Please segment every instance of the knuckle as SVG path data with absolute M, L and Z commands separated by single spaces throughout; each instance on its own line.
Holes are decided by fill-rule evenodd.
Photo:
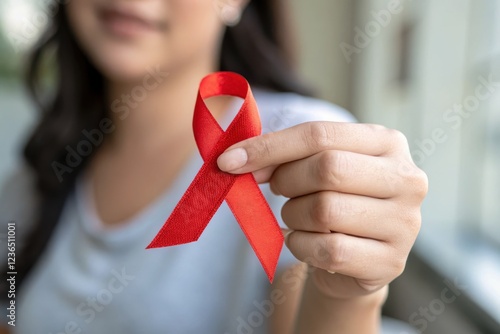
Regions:
M 393 141 L 402 145 L 407 146 L 408 144 L 407 136 L 400 131 L 395 129 L 388 129 L 389 133 L 389 134 L 393 140 Z
M 394 276 L 394 278 L 399 277 L 404 271 L 406 267 L 407 260 L 406 257 L 398 256 L 395 260 L 393 264 Z
M 280 166 L 274 171 L 272 176 L 269 181 L 269 186 L 271 191 L 275 194 L 283 194 L 283 188 L 284 184 L 283 183 L 283 179 L 281 171 L 282 171 L 282 166 Z
M 428 190 L 428 178 L 426 173 L 418 167 L 414 165 L 410 173 L 406 173 L 406 178 L 405 182 L 408 186 L 408 188 L 416 198 L 420 200 L 420 201 L 424 199 L 427 194 Z
M 400 131 L 395 129 L 388 129 L 386 128 L 385 130 L 389 139 L 390 139 L 390 142 L 394 148 L 403 149 L 405 149 L 409 147 L 408 141 L 406 136 Z
M 321 153 L 317 164 L 317 173 L 320 184 L 327 184 L 334 187 L 338 186 L 341 182 L 342 176 L 347 170 L 349 170 L 348 162 L 344 155 L 337 151 L 333 151 L 329 150 Z
M 409 229 L 411 235 L 413 241 L 419 232 L 421 227 L 421 213 L 420 209 L 413 209 L 415 210 L 410 210 L 407 214 L 404 220 Z
M 289 224 L 289 219 L 291 211 L 291 205 L 290 201 L 292 200 L 287 200 L 283 205 L 280 212 L 281 216 L 282 219 L 286 226 L 291 227 L 287 224 Z
M 422 199 L 427 195 L 429 183 L 427 174 L 422 170 L 418 168 L 417 169 L 417 193 L 418 197 Z
M 394 244 L 401 245 L 412 245 L 414 242 L 420 230 L 421 226 L 421 212 L 419 208 L 408 208 L 407 206 L 403 207 L 397 205 L 393 208 L 396 213 L 393 216 L 396 222 L 399 226 L 397 234 L 401 237 Z
M 307 129 L 306 134 L 308 138 L 305 139 L 309 142 L 312 147 L 311 148 L 315 150 L 324 150 L 328 148 L 331 144 L 333 140 L 333 136 L 332 129 L 327 126 L 326 122 L 310 122 Z
M 348 252 L 346 240 L 341 234 L 334 233 L 325 238 L 325 251 L 329 254 L 327 266 L 333 271 L 335 271 L 345 266 L 345 265 L 349 260 L 349 252 Z
M 271 146 L 269 140 L 265 140 L 263 136 L 263 140 L 255 140 L 255 141 L 251 147 L 247 148 L 247 149 L 249 157 L 249 160 L 266 159 L 270 158 L 272 155 L 272 151 Z
M 332 213 L 334 205 L 331 196 L 326 192 L 320 192 L 316 194 L 312 207 L 312 211 L 311 215 L 314 221 L 320 228 L 326 232 L 330 232 L 330 223 L 332 219 Z
M 385 132 L 389 129 L 382 125 L 376 124 L 364 124 L 365 127 L 375 133 L 378 133 Z

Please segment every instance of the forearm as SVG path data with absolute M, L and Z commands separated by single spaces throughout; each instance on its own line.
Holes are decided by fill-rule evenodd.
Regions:
M 360 297 L 349 299 L 337 299 L 328 297 L 318 290 L 315 284 L 309 276 L 305 284 L 301 304 L 297 316 L 295 330 L 294 334 L 330 334 L 334 333 L 345 334 L 357 334 L 361 333 L 366 334 L 378 333 L 380 325 L 380 321 L 381 309 L 387 293 L 386 288 L 367 296 Z

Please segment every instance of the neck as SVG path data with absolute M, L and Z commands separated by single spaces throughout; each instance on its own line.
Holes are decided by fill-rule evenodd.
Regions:
M 182 143 L 193 143 L 193 137 L 191 128 L 193 111 L 199 84 L 202 77 L 214 70 L 214 66 L 191 66 L 185 70 L 167 72 L 158 67 L 150 68 L 145 76 L 140 81 L 133 84 L 127 83 L 109 83 L 107 88 L 111 109 L 111 116 L 116 129 L 112 141 L 113 145 L 131 147 L 156 148 L 160 145 L 168 145 L 175 141 Z

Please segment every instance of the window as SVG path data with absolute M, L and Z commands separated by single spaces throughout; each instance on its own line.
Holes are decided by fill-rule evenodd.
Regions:
M 414 251 L 445 277 L 462 279 L 469 287 L 466 292 L 479 309 L 487 313 L 500 324 L 500 290 L 497 286 L 500 278 L 500 3 L 496 1 L 457 1 L 402 1 L 401 11 L 393 15 L 389 23 L 379 29 L 370 28 L 369 22 L 378 22 L 375 14 L 387 7 L 390 1 L 363 1 L 357 11 L 355 24 L 371 38 L 370 44 L 355 56 L 352 109 L 361 121 L 379 123 L 401 130 L 408 138 L 414 160 L 429 175 L 430 191 L 423 208 L 423 226 Z

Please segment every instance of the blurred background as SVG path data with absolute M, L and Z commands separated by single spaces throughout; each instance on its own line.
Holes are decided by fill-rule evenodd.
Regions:
M 401 130 L 408 138 L 414 160 L 429 176 L 430 190 L 423 209 L 423 227 L 405 272 L 391 287 L 391 294 L 384 311 L 387 315 L 407 322 L 423 333 L 452 334 L 500 333 L 500 1 L 490 0 L 290 0 L 297 36 L 297 62 L 301 73 L 316 90 L 318 96 L 349 109 L 361 122 L 376 123 Z M 19 159 L 19 150 L 27 133 L 36 121 L 35 109 L 28 99 L 21 81 L 22 64 L 24 55 L 45 25 L 50 14 L 50 0 L 2 0 L 0 6 L 0 184 Z

